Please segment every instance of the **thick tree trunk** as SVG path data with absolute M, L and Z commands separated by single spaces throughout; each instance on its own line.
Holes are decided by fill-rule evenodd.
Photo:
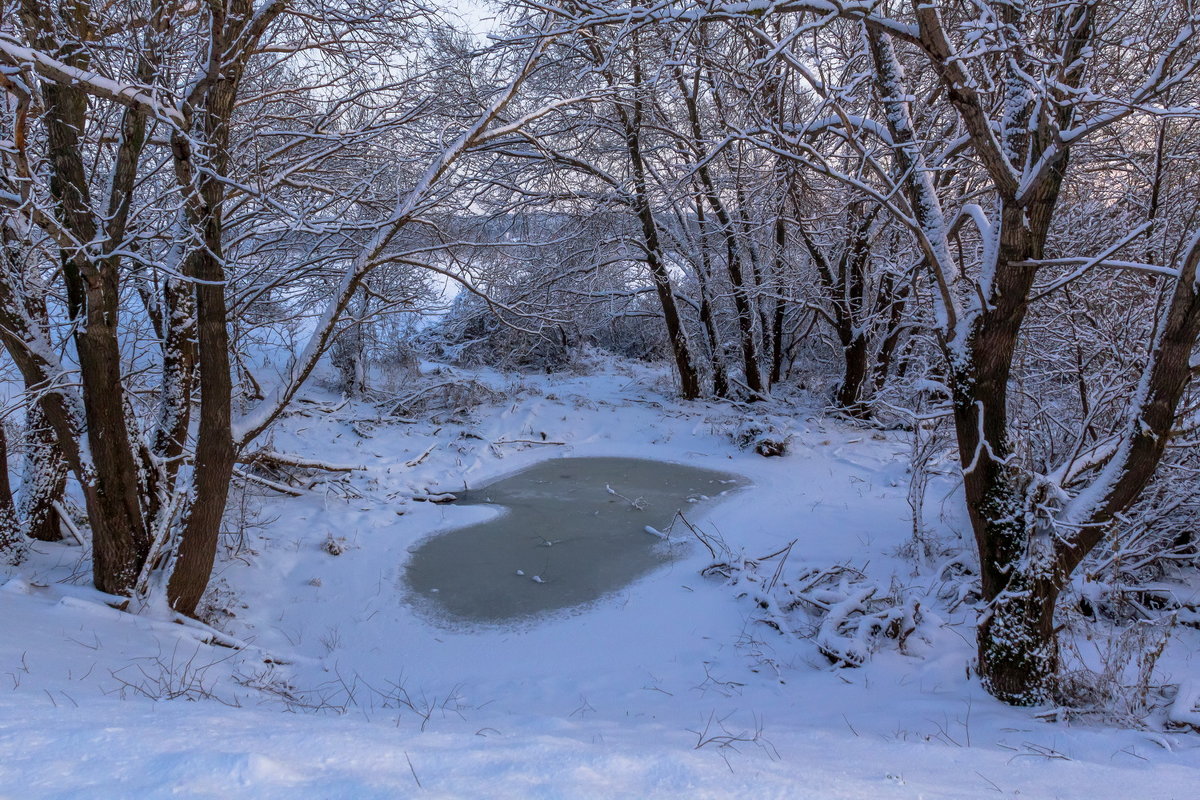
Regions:
M 22 374 L 28 391 L 53 434 L 64 459 L 78 481 L 84 500 L 92 533 L 94 572 L 97 588 L 112 593 L 132 588 L 139 564 L 129 528 L 121 529 L 108 512 L 114 503 L 102 493 L 104 485 L 97 476 L 97 470 L 81 448 L 83 424 L 77 410 L 81 403 L 78 397 L 62 386 L 62 366 L 47 360 L 46 354 L 53 352 L 38 325 L 32 321 L 10 282 L 0 279 L 0 338 Z
M 193 496 L 181 536 L 179 554 L 168 583 L 168 602 L 177 612 L 193 616 L 208 584 L 214 563 L 221 521 L 225 510 L 235 457 L 231 427 L 232 385 L 228 347 L 227 314 L 220 254 L 220 224 L 214 217 L 211 222 L 208 250 L 196 275 L 204 282 L 197 285 L 200 385 L 200 415 L 193 485 Z
M 870 256 L 869 230 L 873 215 L 864 215 L 859 204 L 853 204 L 851 213 L 861 221 L 853 228 L 847 243 L 847 251 L 842 260 L 842 273 L 840 281 L 843 294 L 842 301 L 845 311 L 842 321 L 844 329 L 839 332 L 842 337 L 845 362 L 844 378 L 837 401 L 840 408 L 851 416 L 862 418 L 869 416 L 870 408 L 864 396 L 870 367 L 871 345 L 868 331 L 871 324 L 866 308 L 866 272 Z
M 3 424 L 0 422 L 0 558 L 9 563 L 19 563 L 24 557 L 24 543 L 13 500 L 8 469 L 8 458 L 7 439 Z
M 181 461 L 180 456 L 185 448 L 191 416 L 192 393 L 195 380 L 196 358 L 196 304 L 190 285 L 175 278 L 169 278 L 163 288 L 164 323 L 162 332 L 163 344 L 162 385 L 160 391 L 161 410 L 153 441 L 153 451 L 163 465 L 169 483 L 173 482 Z
M 87 126 L 88 98 L 82 88 L 54 83 L 43 86 L 51 196 L 59 223 L 82 248 L 63 252 L 63 275 L 78 361 L 95 488 L 89 499 L 89 514 L 93 535 L 93 574 L 97 589 L 114 594 L 128 594 L 132 589 L 150 544 L 139 501 L 139 468 L 133 452 L 126 417 L 118 337 L 119 291 L 116 259 L 96 259 L 95 247 L 103 247 L 104 236 L 95 216 L 84 161 L 83 135 Z M 72 67 L 88 68 L 88 50 L 76 44 L 93 36 L 87 6 L 73 3 L 60 7 L 24 0 L 21 14 L 36 43 Z M 130 144 L 121 144 L 112 183 L 116 196 L 123 182 L 132 181 L 134 171 L 128 160 L 133 154 Z M 127 206 L 111 207 L 105 224 L 120 227 Z M 47 418 L 54 426 L 64 449 L 62 420 L 55 420 L 47 406 Z
M 1042 202 L 1023 207 L 1005 203 L 1000 212 L 1000 236 L 993 287 L 988 305 L 973 321 L 967 341 L 951 344 L 950 360 L 955 424 L 967 503 L 980 561 L 981 591 L 989 610 L 978 632 L 979 672 L 984 685 L 1006 702 L 1027 705 L 1049 700 L 1057 662 L 1053 631 L 1053 605 L 1058 591 L 1033 580 L 1021 560 L 1027 557 L 1033 532 L 1027 528 L 1023 487 L 1019 470 L 1010 463 L 1012 451 L 1008 431 L 1007 387 L 1037 267 L 1019 265 L 1042 258 L 1053 205 L 1043 193 Z M 953 347 L 966 350 L 957 355 Z
M 1003 595 L 992 599 L 977 628 L 978 656 L 978 671 L 985 689 L 996 698 L 1009 704 L 1025 706 L 1041 704 L 1050 699 L 1050 693 L 1059 665 L 1059 654 L 1054 629 L 1054 611 L 1059 592 L 1053 581 L 1032 577 L 1028 563 L 1015 565 Z
M 360 333 L 357 327 L 353 326 L 342 331 L 334 340 L 330 353 L 331 364 L 339 373 L 339 388 L 344 396 L 350 398 L 361 398 L 366 391 L 364 355 Z
M 86 282 L 86 322 L 75 338 L 82 379 L 85 414 L 100 506 L 105 528 L 100 536 L 96 530 L 96 520 L 92 519 L 94 538 L 94 577 L 97 588 L 111 594 L 130 594 L 150 547 L 149 534 L 144 524 L 140 499 L 139 469 L 127 426 L 118 335 L 118 292 L 115 273 L 89 275 Z
M 870 351 L 868 338 L 857 330 L 849 333 L 849 341 L 843 344 L 844 370 L 835 400 L 835 404 L 840 411 L 855 418 L 864 418 L 870 415 L 870 407 L 862 398 L 864 388 L 867 384 L 870 362 Z
M 236 454 L 232 428 L 232 383 L 227 301 L 225 291 L 224 209 L 225 185 L 221 177 L 228 173 L 230 127 L 240 82 L 256 42 L 286 6 L 276 1 L 255 12 L 251 0 L 229 0 L 212 4 L 216 38 L 207 76 L 194 93 L 204 136 L 209 151 L 207 169 L 199 170 L 193 160 L 192 138 L 180 132 L 173 135 L 171 144 L 177 183 L 186 197 L 187 223 L 200 234 L 203 246 L 192 251 L 185 262 L 185 275 L 196 278 L 194 285 L 197 339 L 196 358 L 200 396 L 199 421 L 190 501 L 182 520 L 179 548 L 167 585 L 167 604 L 182 614 L 194 616 L 211 577 Z
M 226 188 L 218 176 L 226 173 L 229 163 L 227 148 L 230 121 L 245 60 L 212 76 L 214 81 L 206 98 L 203 122 L 207 141 L 214 147 L 213 172 L 196 170 L 192 161 L 191 141 L 177 133 L 172 141 L 177 179 L 185 191 L 194 187 L 196 193 L 188 207 L 189 223 L 202 234 L 203 247 L 194 250 L 186 261 L 186 274 L 197 279 L 194 285 L 198 343 L 196 348 L 200 396 L 199 423 L 190 502 L 183 520 L 178 553 L 167 584 L 167 602 L 173 610 L 193 617 L 210 580 L 236 455 L 232 432 L 232 384 L 224 262 L 223 207 Z M 251 15 L 250 0 L 233 0 L 228 10 L 233 21 L 217 41 L 227 48 L 242 34 L 240 23 Z
M 39 404 L 33 401 L 27 409 L 26 418 L 25 459 L 20 500 L 20 514 L 29 538 L 45 541 L 59 541 L 62 535 L 57 507 L 63 497 L 68 469 L 56 435 L 47 422 Z

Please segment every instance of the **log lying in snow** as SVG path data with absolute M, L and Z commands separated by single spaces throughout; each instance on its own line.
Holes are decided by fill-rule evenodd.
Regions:
M 235 467 L 234 474 L 238 479 L 292 496 L 300 496 L 306 493 L 305 489 L 291 485 L 288 481 L 297 480 L 289 471 L 294 470 L 312 470 L 337 473 L 348 473 L 365 468 L 359 465 L 348 465 L 331 463 L 278 452 L 266 449 L 244 454 L 238 458 L 238 462 L 248 467 L 257 467 L 266 470 L 269 474 L 284 480 L 277 480 Z
M 280 453 L 270 450 L 263 449 L 241 456 L 238 460 L 241 464 L 271 467 L 284 467 L 321 470 L 331 472 L 351 472 L 365 468 L 360 465 L 348 465 L 331 463 L 305 458 L 297 455 Z
M 441 504 L 454 502 L 458 499 L 457 496 L 451 493 L 431 493 L 421 495 L 412 495 L 410 499 L 420 502 L 428 502 L 437 504 Z
M 258 476 L 235 467 L 233 473 L 236 478 L 251 484 L 257 485 L 287 495 L 297 497 L 307 494 L 305 490 Z

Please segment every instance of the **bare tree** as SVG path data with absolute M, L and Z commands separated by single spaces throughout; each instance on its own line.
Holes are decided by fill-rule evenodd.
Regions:
M 496 127 L 517 88 L 538 65 L 543 45 L 512 47 L 491 60 L 494 77 L 484 95 L 454 107 L 438 103 L 436 71 L 415 56 L 430 52 L 424 33 L 440 24 L 418 5 L 384 5 L 369 16 L 324 5 L 317 16 L 297 3 L 230 0 L 199 7 L 157 3 L 98 11 L 84 4 L 23 0 L 19 24 L 8 15 L 0 39 L 6 130 L 13 131 L 0 185 L 5 241 L 27 242 L 33 230 L 47 239 L 41 274 L 61 281 L 67 305 L 61 310 L 78 371 L 79 395 L 57 355 L 54 332 L 39 323 L 26 283 L 10 268 L 0 281 L 0 333 L 83 493 L 92 535 L 95 584 L 105 592 L 162 599 L 177 612 L 194 614 L 209 579 L 234 461 L 283 411 L 335 337 L 349 302 L 372 271 L 397 259 L 396 236 L 428 212 L 464 157 Z M 335 275 L 335 291 L 289 375 L 246 416 L 233 421 L 229 286 L 243 264 L 253 269 L 272 246 L 278 249 L 281 217 L 312 239 L 350 241 L 350 247 L 318 249 L 307 267 Z M 320 172 L 323 164 L 378 153 L 372 146 L 394 147 L 406 131 L 412 179 L 382 213 L 347 222 L 339 212 L 365 198 L 369 186 Z M 145 319 L 161 343 L 155 432 L 143 429 L 130 411 L 147 394 L 121 352 L 121 337 Z M 238 111 L 258 96 L 298 126 L 288 131 L 264 130 L 262 116 L 244 121 Z M 312 91 L 361 72 L 377 82 L 348 85 L 349 97 L 316 101 Z M 121 292 L 126 273 L 134 277 L 138 293 Z M 437 126 L 419 128 L 434 111 L 444 114 Z M 140 296 L 145 318 L 128 304 Z M 291 271 L 292 281 L 313 274 Z
M 1179 420 L 1179 403 L 1195 373 L 1191 359 L 1200 329 L 1195 280 L 1200 238 L 1181 248 L 1157 246 L 1156 253 L 1178 252 L 1173 264 L 1120 261 L 1114 255 L 1153 227 L 1149 222 L 1130 230 L 1102 252 L 1052 253 L 1048 248 L 1075 156 L 1089 142 L 1149 117 L 1194 118 L 1200 18 L 1189 3 L 1149 2 L 1124 10 L 1092 2 L 875 3 L 783 0 L 750 10 L 734 5 L 686 9 L 670 6 L 619 12 L 601 2 L 572 13 L 571 24 L 694 24 L 700 20 L 744 24 L 826 100 L 829 119 L 813 120 L 815 127 L 840 129 L 869 167 L 853 172 L 804 140 L 807 131 L 780 129 L 748 137 L 767 149 L 787 140 L 796 163 L 862 191 L 907 228 L 924 265 L 945 360 L 966 494 L 979 555 L 985 608 L 978 630 L 980 676 L 990 692 L 1009 703 L 1039 703 L 1049 698 L 1058 662 L 1054 631 L 1054 604 L 1076 567 L 1138 496 L 1157 466 Z M 1119 427 L 1112 436 L 1076 452 L 1058 469 L 1039 474 L 1021 468 L 1015 457 L 1010 393 L 1019 346 L 1032 304 L 1092 269 L 1135 269 L 1170 281 Z M 794 47 L 803 35 L 859 25 L 877 96 L 879 116 L 844 85 L 834 85 Z M 777 31 L 760 20 L 794 13 L 795 27 Z M 1132 52 L 1119 45 L 1131 35 L 1148 46 Z M 1039 289 L 1048 272 L 1059 276 Z

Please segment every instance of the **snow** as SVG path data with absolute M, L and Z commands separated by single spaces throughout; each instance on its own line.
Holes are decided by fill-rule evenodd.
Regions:
M 686 512 L 690 523 L 747 557 L 761 558 L 795 541 L 786 568 L 851 565 L 884 588 L 894 579 L 919 593 L 936 593 L 937 569 L 896 555 L 911 534 L 905 474 L 909 445 L 901 436 L 845 427 L 783 402 L 753 409 L 792 437 L 788 455 L 770 459 L 736 448 L 730 435 L 747 413 L 735 406 L 675 402 L 661 374 L 646 366 L 614 365 L 595 375 L 512 376 L 486 371 L 470 374 L 507 398 L 437 422 L 387 424 L 371 406 L 353 403 L 286 417 L 269 438 L 271 451 L 367 468 L 296 497 L 248 498 L 248 522 L 239 532 L 237 494 L 212 596 L 223 638 L 249 643 L 240 649 L 208 644 L 214 632 L 112 609 L 87 583 L 77 546 L 36 543 L 31 560 L 0 585 L 0 797 L 586 797 L 788 798 L 1193 797 L 1200 773 L 1200 738 L 1187 732 L 1153 733 L 1042 719 L 989 698 L 967 671 L 973 653 L 972 612 L 965 604 L 952 614 L 925 602 L 924 642 L 904 653 L 884 646 L 861 669 L 832 668 L 811 631 L 776 632 L 757 621 L 756 605 L 722 580 L 700 576 L 712 558 L 704 546 L 594 605 L 516 627 L 445 628 L 408 604 L 401 576 L 408 550 L 428 535 L 487 518 L 495 509 L 409 500 L 480 484 L 550 457 L 625 456 L 680 462 L 742 474 L 753 486 Z M 944 538 L 966 529 L 953 484 L 933 481 L 927 505 Z M 1161 663 L 1176 683 L 1195 673 L 1194 649 L 1175 642 Z M 1180 715 L 1199 713 L 1185 697 L 1173 707 Z M 322 546 L 331 539 L 341 544 L 339 556 Z
M 24 46 L 7 32 L 0 33 L 0 53 L 11 63 L 28 65 L 39 73 L 68 84 L 80 86 L 91 93 L 127 105 L 143 106 L 149 113 L 160 119 L 167 120 L 181 127 L 187 123 L 178 109 L 160 102 L 154 94 L 135 84 L 124 83 L 107 78 L 97 72 L 78 68 L 57 60 L 37 50 Z

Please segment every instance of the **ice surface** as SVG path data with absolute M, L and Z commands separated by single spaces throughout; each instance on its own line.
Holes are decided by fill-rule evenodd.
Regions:
M 412 592 L 451 621 L 497 623 L 587 605 L 668 563 L 690 535 L 682 524 L 664 541 L 658 537 L 671 528 L 678 510 L 689 509 L 688 500 L 702 493 L 717 495 L 746 482 L 725 472 L 645 459 L 594 457 L 549 460 L 459 496 L 459 504 L 495 504 L 507 512 L 493 519 L 433 536 L 415 549 L 404 577 Z M 536 576 L 531 580 L 523 578 L 527 570 Z M 657 531 L 654 538 L 646 536 L 648 529 Z

